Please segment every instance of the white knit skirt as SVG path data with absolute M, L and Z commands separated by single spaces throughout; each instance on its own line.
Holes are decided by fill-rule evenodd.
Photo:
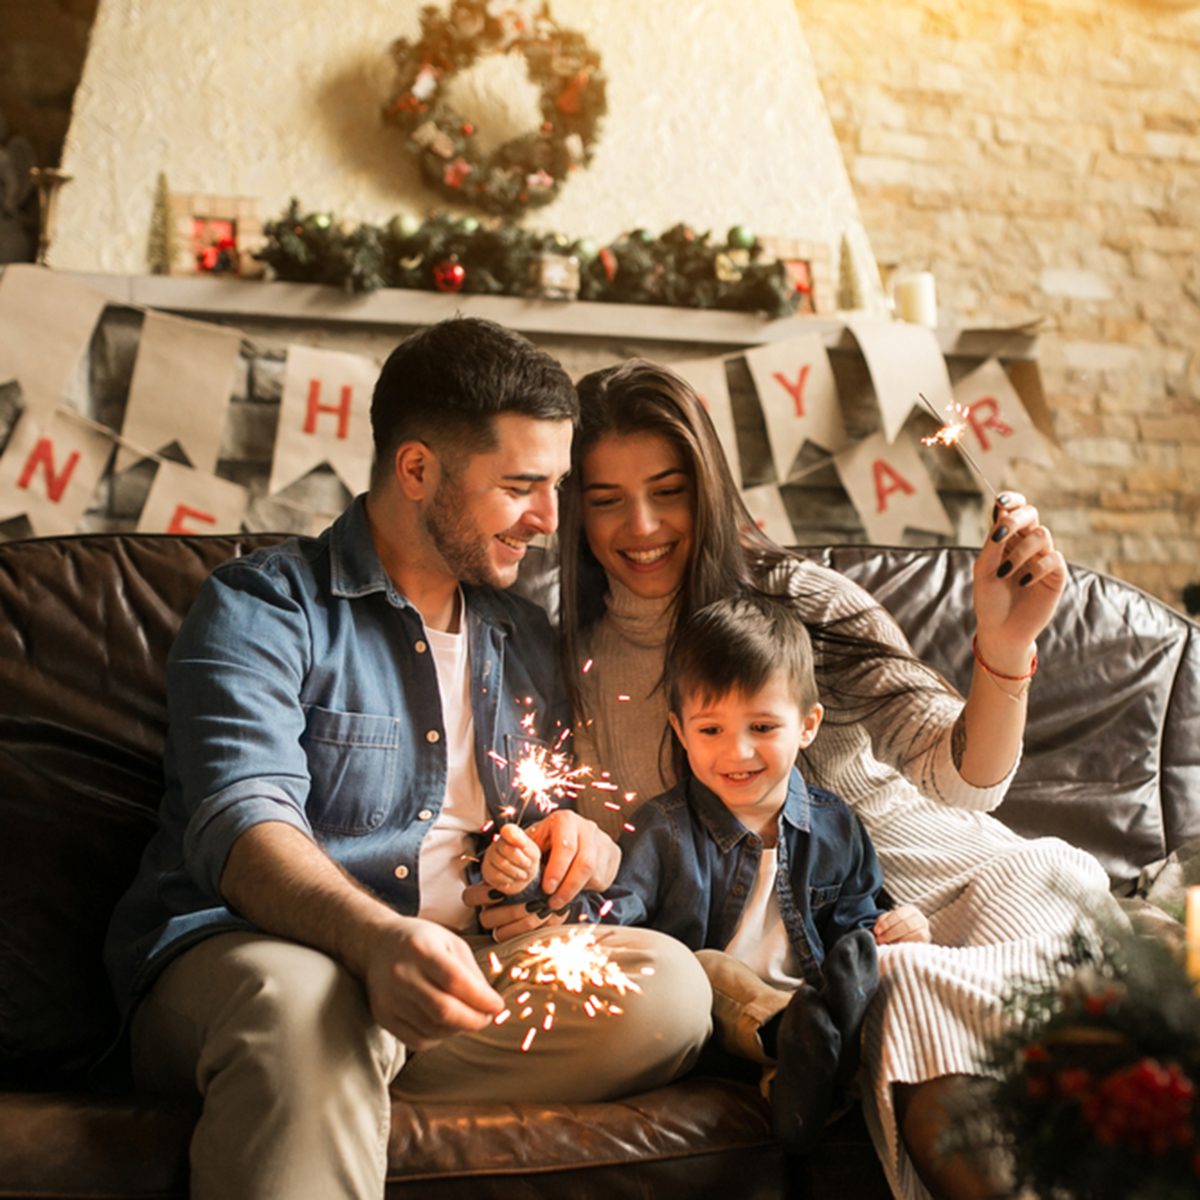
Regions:
M 1003 1029 L 1002 1002 L 1018 978 L 1051 979 L 1076 927 L 1090 915 L 1121 921 L 1120 910 L 1109 894 L 1107 876 L 1096 859 L 1058 839 L 1025 840 L 988 816 L 924 802 L 877 824 L 863 814 L 882 864 L 888 890 L 896 901 L 916 904 L 930 919 L 933 944 L 905 944 L 880 948 L 881 987 L 864 1027 L 864 1113 L 894 1195 L 909 1200 L 929 1200 L 898 1135 L 892 1085 L 918 1083 L 949 1074 L 984 1075 L 987 1043 Z

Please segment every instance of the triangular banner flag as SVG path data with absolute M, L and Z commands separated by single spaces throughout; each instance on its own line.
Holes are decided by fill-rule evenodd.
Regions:
M 113 442 L 106 433 L 94 430 L 64 411 L 53 415 L 43 426 L 28 411 L 22 414 L 0 462 L 0 520 L 25 514 L 36 537 L 75 533 L 111 453 Z
M 954 527 L 939 499 L 934 485 L 919 457 L 915 444 L 909 436 L 901 436 L 890 445 L 881 433 L 874 433 L 835 456 L 835 465 L 844 486 L 862 521 L 870 542 L 884 545 L 901 543 L 905 529 L 910 527 L 949 535 L 954 534 Z
M 45 422 L 66 396 L 67 390 L 93 334 L 97 320 L 108 301 L 104 295 L 45 268 L 26 264 L 5 266 L 0 282 L 0 383 L 16 378 L 20 385 L 26 413 L 37 420 Z
M 367 489 L 373 449 L 370 424 L 370 405 L 378 368 L 371 359 L 339 351 L 320 350 L 294 344 L 289 348 L 268 494 L 274 494 L 322 463 L 328 462 L 353 495 Z
M 895 439 L 914 405 L 920 404 L 919 395 L 923 394 L 934 408 L 942 412 L 953 400 L 949 376 L 936 334 L 930 328 L 903 321 L 885 321 L 863 317 L 848 320 L 848 327 L 858 342 L 869 370 L 878 402 L 884 438 L 890 443 Z
M 947 415 L 946 419 L 965 422 L 961 444 L 975 461 L 988 481 L 995 486 L 1001 486 L 1005 481 L 1012 458 L 1021 458 L 1049 467 L 1053 462 L 1044 438 L 1036 428 L 1000 362 L 993 357 L 957 382 L 953 388 L 954 401 L 964 412 Z M 972 470 L 972 479 L 982 492 L 985 485 Z
M 198 534 L 239 532 L 247 508 L 249 493 L 244 486 L 165 460 L 160 463 L 137 525 L 138 533 Z
M 736 485 L 740 488 L 742 481 L 741 463 L 736 434 L 736 430 L 724 361 L 718 357 L 670 364 L 672 370 L 684 378 L 696 392 L 712 421 Z
M 177 442 L 195 469 L 211 473 L 216 467 L 225 419 L 233 388 L 242 335 L 238 330 L 148 311 L 143 324 L 122 429 L 122 439 L 136 449 L 123 446 L 117 451 L 116 470 L 121 472 L 147 456 Z
M 787 482 L 797 454 L 806 441 L 811 441 L 832 454 L 846 444 L 846 434 L 831 366 L 823 340 L 815 333 L 757 347 L 745 355 L 764 416 L 778 484 Z
M 759 529 L 780 546 L 789 546 L 796 541 L 790 518 L 778 486 L 772 483 L 743 490 L 742 497 L 751 515 Z

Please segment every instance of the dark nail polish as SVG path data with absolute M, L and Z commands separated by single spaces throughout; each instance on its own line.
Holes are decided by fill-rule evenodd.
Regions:
M 1004 578 L 1013 570 L 1013 562 L 1005 560 L 1001 565 L 996 574 L 998 578 Z
M 490 900 L 500 900 L 505 898 L 505 893 L 495 888 L 490 888 L 487 894 Z
M 544 917 L 549 915 L 551 910 L 549 904 L 544 901 L 530 901 L 525 904 L 526 911 L 533 915 L 540 917 Z
M 991 540 L 994 542 L 998 542 L 1006 536 L 1008 532 L 1008 528 L 1005 526 L 1000 526 L 993 532 Z
M 997 504 L 993 506 L 991 518 L 994 525 L 998 517 L 999 513 L 999 505 Z
M 1032 573 L 1027 573 L 1019 579 L 1019 586 L 1023 587 L 1027 586 L 1032 582 L 1033 578 Z

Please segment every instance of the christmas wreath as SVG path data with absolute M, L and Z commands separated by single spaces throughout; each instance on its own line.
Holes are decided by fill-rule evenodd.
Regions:
M 554 23 L 545 4 L 522 0 L 453 0 L 448 15 L 431 6 L 422 9 L 420 40 L 398 39 L 391 49 L 398 68 L 397 92 L 384 110 L 385 118 L 403 130 L 425 178 L 441 192 L 459 202 L 476 204 L 490 212 L 510 214 L 549 203 L 556 197 L 571 171 L 590 163 L 606 106 L 606 85 L 598 56 L 579 32 L 561 29 Z M 540 88 L 541 128 L 512 139 L 485 156 L 477 144 L 475 127 L 444 101 L 445 84 L 484 55 L 517 52 L 524 56 L 531 81 Z

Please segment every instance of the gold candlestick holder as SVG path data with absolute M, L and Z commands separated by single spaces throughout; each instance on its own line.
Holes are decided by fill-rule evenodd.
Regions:
M 58 194 L 62 186 L 74 177 L 57 168 L 31 168 L 30 175 L 38 191 L 39 203 L 39 227 L 38 246 L 36 262 L 42 266 L 48 266 L 47 258 L 53 231 Z

